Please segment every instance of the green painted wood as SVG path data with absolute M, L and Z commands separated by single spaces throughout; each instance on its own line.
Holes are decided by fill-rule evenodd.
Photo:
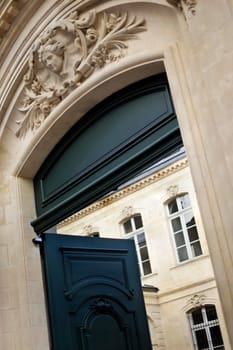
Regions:
M 34 181 L 36 204 L 38 218 L 32 224 L 36 232 L 40 233 L 64 218 L 83 208 L 115 188 L 134 175 L 175 148 L 182 144 L 179 128 L 165 75 L 163 74 L 138 82 L 115 94 L 94 108 L 72 128 L 68 134 L 62 139 L 48 157 L 35 177 Z
M 108 239 L 50 234 L 44 234 L 41 249 L 42 260 L 44 266 L 50 324 L 51 328 L 51 341 L 53 350 L 143 350 L 152 350 L 147 321 L 134 242 L 130 240 Z

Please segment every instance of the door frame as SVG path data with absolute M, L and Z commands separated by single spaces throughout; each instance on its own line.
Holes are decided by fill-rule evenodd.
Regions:
M 37 218 L 31 223 L 35 231 L 40 234 L 67 217 L 84 208 L 116 188 L 136 174 L 168 154 L 182 145 L 182 139 L 166 75 L 164 72 L 141 80 L 122 89 L 104 100 L 92 109 L 78 121 L 53 149 L 44 162 L 34 178 L 35 195 L 37 211 Z M 58 190 L 50 190 L 51 195 L 46 196 L 47 176 L 52 173 L 55 181 L 59 172 L 57 169 L 62 169 L 61 162 L 66 154 L 72 157 L 71 168 L 75 162 L 78 148 L 73 149 L 73 144 L 89 130 L 96 121 L 104 120 L 102 127 L 98 132 L 96 139 L 100 137 L 107 120 L 104 118 L 119 108 L 123 107 L 123 112 L 126 105 L 151 95 L 156 99 L 156 105 L 151 100 L 147 114 L 152 114 L 149 123 L 145 122 L 133 136 L 127 136 L 131 131 L 127 131 L 126 141 L 125 141 L 111 149 L 112 145 L 106 142 L 107 155 L 85 167 L 80 176 L 78 168 L 77 174 L 67 177 L 64 185 L 61 180 L 57 185 Z M 131 108 L 129 112 L 133 115 L 137 111 Z M 113 129 L 108 129 L 109 134 L 114 133 Z M 144 111 L 142 111 L 138 118 L 144 115 Z M 118 121 L 123 123 L 125 119 Z M 85 153 L 81 158 L 85 158 Z M 158 104 L 158 112 L 156 110 Z

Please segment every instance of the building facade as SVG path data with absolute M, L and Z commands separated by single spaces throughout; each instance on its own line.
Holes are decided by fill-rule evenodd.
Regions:
M 97 237 L 134 239 L 139 261 L 139 267 L 147 311 L 147 315 L 150 328 L 153 349 L 201 349 L 205 346 L 207 348 L 226 349 L 230 348 L 228 337 L 206 239 L 187 160 L 183 153 L 179 160 L 171 159 L 158 166 L 151 169 L 118 190 L 108 195 L 58 224 L 57 232 L 63 234 L 80 235 Z M 192 319 L 192 312 L 205 311 L 206 308 L 214 308 L 218 315 L 197 324 L 197 318 L 193 324 Z
M 224 341 L 228 332 L 229 348 L 233 346 L 233 288 L 232 183 L 232 106 L 233 0 L 150 0 L 146 1 L 134 0 L 121 1 L 71 0 L 67 1 L 55 0 L 16 1 L 4 0 L 0 5 L 0 169 L 0 334 L 0 348 L 7 350 L 49 350 L 48 329 L 39 248 L 31 243 L 35 233 L 30 223 L 37 217 L 33 180 L 47 157 L 55 146 L 78 120 L 85 119 L 86 113 L 110 95 L 137 81 L 161 73 L 166 73 L 181 133 L 188 157 L 201 217 L 205 233 L 214 270 L 227 332 L 222 329 Z M 161 291 L 161 314 L 170 303 L 168 293 L 163 295 Z M 202 293 L 196 285 L 195 294 L 217 300 L 217 295 Z M 183 300 L 177 307 L 185 313 L 186 303 L 195 295 L 191 293 L 189 298 Z M 170 256 L 170 268 L 175 262 L 176 254 L 181 256 L 177 245 L 175 254 Z M 197 259 L 194 266 L 210 262 L 204 257 Z M 180 268 L 170 269 L 168 276 L 185 268 L 185 264 Z M 178 290 L 183 283 L 181 274 L 177 283 Z M 202 252 L 207 253 L 205 239 L 203 240 Z M 218 316 L 222 318 L 220 307 L 216 304 Z M 171 280 L 163 281 L 169 290 Z M 209 276 L 205 276 L 206 284 L 210 286 Z M 196 252 L 201 251 L 197 241 Z M 188 333 L 188 324 L 185 319 L 185 326 Z M 189 338 L 187 346 L 192 346 Z M 168 322 L 176 323 L 175 318 Z

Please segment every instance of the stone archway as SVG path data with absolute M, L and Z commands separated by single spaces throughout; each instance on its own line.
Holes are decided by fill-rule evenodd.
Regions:
M 10 300 L 8 310 L 4 310 L 5 320 L 13 320 L 7 323 L 12 337 L 3 335 L 4 345 L 16 341 L 22 349 L 29 348 L 48 347 L 46 340 L 46 323 L 43 308 L 43 301 L 38 252 L 31 244 L 32 230 L 29 223 L 35 216 L 33 187 L 31 180 L 47 155 L 62 136 L 85 112 L 109 94 L 132 82 L 166 69 L 181 129 L 189 157 L 192 171 L 211 251 L 229 330 L 233 328 L 231 315 L 233 306 L 232 295 L 232 210 L 231 206 L 232 188 L 232 158 L 230 152 L 232 146 L 231 125 L 229 114 L 231 107 L 229 76 L 230 39 L 232 15 L 230 4 L 226 0 L 221 4 L 214 4 L 210 1 L 197 3 L 195 17 L 186 11 L 186 23 L 180 13 L 161 5 L 166 3 L 162 1 L 134 2 L 135 1 L 120 2 L 122 6 L 133 12 L 141 4 L 141 11 L 150 23 L 148 29 L 135 44 L 134 49 L 129 48 L 129 55 L 118 64 L 114 64 L 90 77 L 80 89 L 73 92 L 55 109 L 36 132 L 29 132 L 25 138 L 20 140 L 15 135 L 18 128 L 15 122 L 23 116 L 17 110 L 23 86 L 21 82 L 25 72 L 31 45 L 43 31 L 51 20 L 55 20 L 72 8 L 50 2 L 43 3 L 32 19 L 24 16 L 24 21 L 28 23 L 22 32 L 18 33 L 17 27 L 8 35 L 4 44 L 3 108 L 4 119 L 1 125 L 2 134 L 1 149 L 3 182 L 2 188 L 1 205 L 3 209 L 1 219 L 7 234 L 1 237 L 3 266 L 1 280 L 6 289 L 14 286 L 16 303 Z M 107 2 L 103 3 L 105 9 L 113 7 L 117 9 L 118 2 Z M 209 6 L 211 10 L 208 19 L 205 15 Z M 92 4 L 86 0 L 83 8 Z M 17 278 L 7 275 L 10 270 Z M 17 310 L 18 314 L 15 318 L 12 309 Z M 213 20 L 212 15 L 217 16 L 218 20 Z M 220 90 L 216 80 L 222 84 Z M 91 3 L 97 8 L 97 3 Z M 77 7 L 81 6 L 77 0 Z M 228 77 L 224 81 L 224 74 Z M 13 261 L 8 258 L 14 256 Z

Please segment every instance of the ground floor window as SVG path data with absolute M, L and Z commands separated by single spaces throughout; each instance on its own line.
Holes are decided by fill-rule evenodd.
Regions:
M 198 308 L 189 312 L 189 318 L 194 342 L 194 346 L 196 350 L 225 350 L 221 333 L 219 322 L 217 315 L 216 309 L 214 305 L 206 305 L 206 306 Z

